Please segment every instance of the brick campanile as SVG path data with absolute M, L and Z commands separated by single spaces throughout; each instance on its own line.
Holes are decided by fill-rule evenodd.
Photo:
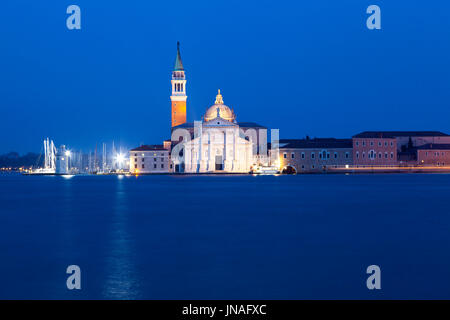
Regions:
M 186 122 L 186 102 L 187 98 L 186 93 L 186 82 L 185 73 L 182 62 L 180 52 L 180 44 L 181 43 L 177 42 L 177 54 L 174 71 L 172 73 L 172 78 L 171 82 L 172 86 L 171 104 L 172 108 L 171 115 L 172 121 L 171 123 L 172 127 L 180 125 Z

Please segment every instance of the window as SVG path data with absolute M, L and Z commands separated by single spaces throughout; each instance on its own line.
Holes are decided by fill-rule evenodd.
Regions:
M 135 153 L 134 156 L 137 157 L 137 153 Z
M 359 146 L 359 142 L 357 140 L 355 144 L 357 146 Z
M 327 159 L 331 158 L 330 157 L 330 153 L 327 153 L 326 156 Z
M 311 168 L 314 169 L 315 169 L 315 165 L 312 165 Z
M 135 164 L 135 169 L 137 169 L 137 164 Z
M 391 148 L 393 145 L 393 141 L 391 141 L 390 144 Z
M 145 167 L 144 163 L 143 165 L 142 163 L 142 169 L 146 168 Z
M 291 153 L 291 158 L 294 159 L 295 158 L 295 154 L 293 153 Z
M 306 153 L 302 152 L 301 157 L 303 159 L 305 159 L 305 154 Z
M 381 148 L 382 144 L 380 140 L 378 143 L 378 147 L 379 145 Z
M 164 164 L 161 164 L 161 168 L 163 169 L 164 168 Z
M 362 158 L 365 158 L 365 152 L 364 153 L 363 151 Z
M 349 158 L 349 154 L 350 153 L 346 152 L 345 157 L 346 158 L 348 159 Z M 358 155 L 359 155 L 359 154 L 358 153 Z
M 133 159 L 135 160 L 136 163 L 138 159 L 137 158 Z
M 315 157 L 315 155 L 313 151 L 311 154 L 311 159 L 314 159 Z
M 303 164 L 301 168 L 304 169 L 305 167 Z
M 338 157 L 338 155 L 335 151 L 334 156 L 334 158 L 337 159 Z
M 387 141 L 386 140 L 384 144 L 386 148 L 388 145 Z
M 366 145 L 364 140 L 362 143 L 363 147 L 364 146 Z
M 390 155 L 391 159 L 395 158 L 394 157 L 394 153 L 392 151 Z
M 154 158 L 155 163 L 157 160 L 157 158 Z
M 359 159 L 359 152 L 356 152 L 356 158 Z
M 386 151 L 385 153 L 385 157 L 387 160 L 388 156 L 388 153 Z
M 158 168 L 157 167 L 156 163 L 155 165 L 154 163 L 154 169 Z
M 379 157 L 381 160 L 382 156 L 382 153 L 380 151 L 379 153 Z
M 164 162 L 164 158 L 161 158 L 161 161 Z
M 374 142 L 372 140 L 370 143 L 370 146 L 373 146 L 374 144 Z

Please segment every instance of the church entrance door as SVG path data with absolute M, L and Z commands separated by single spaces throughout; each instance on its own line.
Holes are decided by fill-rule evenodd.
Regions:
M 216 156 L 215 159 L 215 170 L 218 171 L 222 171 L 223 169 L 223 161 L 222 156 Z

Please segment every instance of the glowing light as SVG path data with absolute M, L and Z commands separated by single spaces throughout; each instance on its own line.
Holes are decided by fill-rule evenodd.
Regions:
M 119 163 L 123 162 L 125 159 L 125 155 L 121 153 L 119 153 L 118 155 L 117 153 L 116 159 Z
M 65 153 L 66 156 L 69 157 L 71 156 L 71 153 L 68 149 Z

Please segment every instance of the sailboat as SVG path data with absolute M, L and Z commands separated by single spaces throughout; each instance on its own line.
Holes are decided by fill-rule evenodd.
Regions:
M 42 168 L 38 168 L 29 172 L 25 173 L 28 174 L 38 174 L 42 175 L 49 174 L 55 174 L 56 166 L 56 149 L 53 140 L 49 140 L 49 138 L 45 138 L 47 139 L 44 139 L 44 167 Z

